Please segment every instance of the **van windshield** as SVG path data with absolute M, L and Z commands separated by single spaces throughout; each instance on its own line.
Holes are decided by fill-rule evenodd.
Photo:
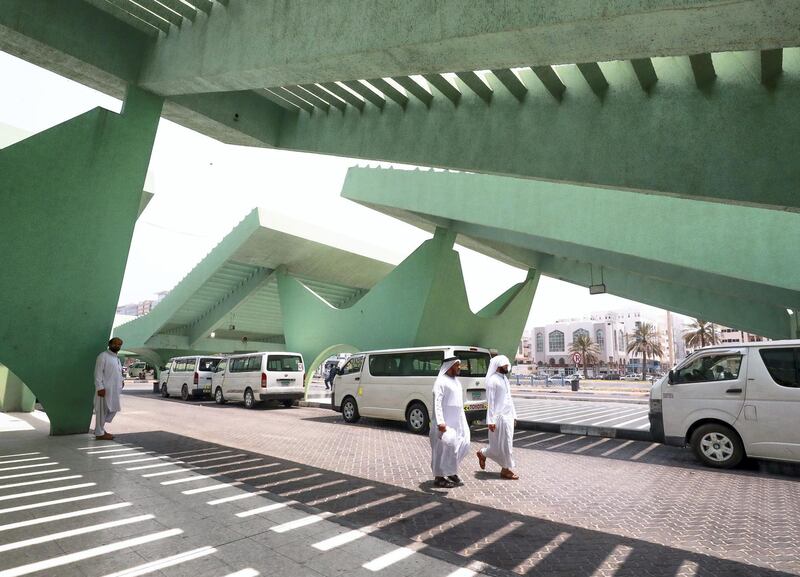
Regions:
M 221 359 L 211 358 L 200 358 L 199 369 L 200 372 L 214 372 Z
M 467 377 L 485 377 L 487 373 L 490 360 L 490 355 L 485 352 L 476 351 L 456 350 L 454 355 L 459 358 L 461 362 L 461 367 L 460 376 Z
M 298 372 L 303 371 L 301 357 L 296 355 L 269 355 L 267 363 L 267 370 L 270 371 Z

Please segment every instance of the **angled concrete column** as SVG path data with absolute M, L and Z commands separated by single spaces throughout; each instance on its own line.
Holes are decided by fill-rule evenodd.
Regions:
M 97 108 L 0 151 L 0 213 L 4 219 L 0 232 L 0 295 L 0 360 L 34 392 L 51 420 L 51 434 L 86 433 L 90 424 L 94 394 L 93 371 L 95 356 L 106 347 L 112 324 L 163 99 L 137 89 L 129 89 L 121 115 Z
M 539 277 L 538 273 L 531 271 L 527 279 L 511 288 L 477 314 L 470 311 L 458 253 L 453 248 L 455 233 L 439 227 L 432 239 L 425 242 L 364 296 L 348 308 L 337 308 L 327 303 L 298 280 L 285 274 L 278 273 L 278 281 L 285 332 L 287 350 L 302 352 L 308 369 L 316 367 L 330 354 L 374 349 L 454 344 L 484 346 L 512 356 L 515 352 L 529 312 Z
M 33 410 L 35 399 L 33 394 L 18 377 L 5 366 L 0 363 L 0 411 L 7 412 L 29 412 Z

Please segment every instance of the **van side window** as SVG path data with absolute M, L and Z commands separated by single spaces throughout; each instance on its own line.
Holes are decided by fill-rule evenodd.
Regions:
M 363 365 L 364 360 L 364 356 L 358 356 L 350 359 L 344 366 L 342 370 L 342 374 L 360 373 Z
M 261 369 L 261 364 L 262 356 L 260 355 L 253 356 L 247 357 L 247 366 L 245 370 L 249 372 L 260 371 Z
M 216 368 L 220 361 L 220 359 L 208 358 L 200 358 L 200 366 L 199 371 L 213 372 Z
M 704 382 L 727 380 L 734 380 L 738 378 L 742 359 L 741 354 L 714 354 L 697 357 L 689 364 L 673 372 L 673 384 Z
M 180 359 L 175 362 L 174 371 L 178 372 L 185 371 L 186 369 L 186 362 L 184 359 Z
M 185 360 L 186 364 L 185 370 L 190 372 L 195 370 L 195 367 L 197 359 L 195 358 L 190 358 Z
M 223 372 L 225 369 L 227 365 L 227 359 L 224 359 L 220 360 L 215 370 L 219 372 Z
M 796 388 L 800 388 L 800 348 L 767 348 L 759 350 L 761 357 L 772 379 L 780 386 Z
M 427 351 L 413 353 L 409 355 L 411 361 L 407 373 L 410 376 L 437 376 L 442 364 L 444 356 L 443 351 Z
M 275 355 L 271 354 L 268 358 L 267 365 L 267 370 L 272 371 L 297 372 L 302 370 L 301 365 L 302 365 L 300 357 L 295 355 Z
M 403 354 L 399 353 L 393 354 L 376 354 L 370 356 L 369 365 L 369 371 L 372 376 L 397 376 L 401 374 L 401 365 Z
M 248 357 L 238 357 L 240 358 L 235 358 L 231 360 L 230 372 L 243 372 L 247 370 Z

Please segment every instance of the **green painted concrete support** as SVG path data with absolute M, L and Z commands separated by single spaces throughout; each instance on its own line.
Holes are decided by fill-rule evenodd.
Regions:
M 29 412 L 33 411 L 35 402 L 35 397 L 28 387 L 11 371 L 4 365 L 0 364 L 0 411 L 7 412 Z
M 306 386 L 310 380 L 310 371 L 331 354 L 350 351 L 449 344 L 474 345 L 497 349 L 508 355 L 514 355 L 528 315 L 538 281 L 538 274 L 532 271 L 527 280 L 515 286 L 477 314 L 470 312 L 458 254 L 453 248 L 454 232 L 439 228 L 432 239 L 424 243 L 357 302 L 345 309 L 338 309 L 326 303 L 298 280 L 284 274 L 278 274 L 278 284 L 285 327 L 286 349 L 302 353 L 309 365 Z
M 1 257 L 0 304 L 0 359 L 37 395 L 51 421 L 51 434 L 86 433 L 92 413 L 94 359 L 106 346 L 111 327 L 163 99 L 137 89 L 129 90 L 121 115 L 97 108 L 0 151 L 0 213 L 4 222 L 0 230 Z

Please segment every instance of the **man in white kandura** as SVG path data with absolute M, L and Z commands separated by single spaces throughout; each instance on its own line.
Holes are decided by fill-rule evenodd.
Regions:
M 120 338 L 112 338 L 108 344 L 108 350 L 103 352 L 97 357 L 94 375 L 96 393 L 95 400 L 95 424 L 94 433 L 97 440 L 113 440 L 113 436 L 105 430 L 106 423 L 111 422 L 117 412 L 121 411 L 120 396 L 123 385 L 122 368 L 120 360 L 117 355 L 122 346 L 123 342 Z
M 470 450 L 470 433 L 464 410 L 463 388 L 457 378 L 460 370 L 460 361 L 453 357 L 444 360 L 433 388 L 433 404 L 434 412 L 430 430 L 430 439 L 432 451 L 431 464 L 435 487 L 450 488 L 463 484 L 457 474 L 459 464 Z
M 507 375 L 510 369 L 510 361 L 506 356 L 500 355 L 491 359 L 485 382 L 488 405 L 487 418 L 489 446 L 477 452 L 480 468 L 485 469 L 487 458 L 491 459 L 501 466 L 500 476 L 504 479 L 516 480 L 520 478 L 512 470 L 514 463 L 512 452 L 513 448 L 513 438 L 516 419 L 516 413 L 511 394 Z

